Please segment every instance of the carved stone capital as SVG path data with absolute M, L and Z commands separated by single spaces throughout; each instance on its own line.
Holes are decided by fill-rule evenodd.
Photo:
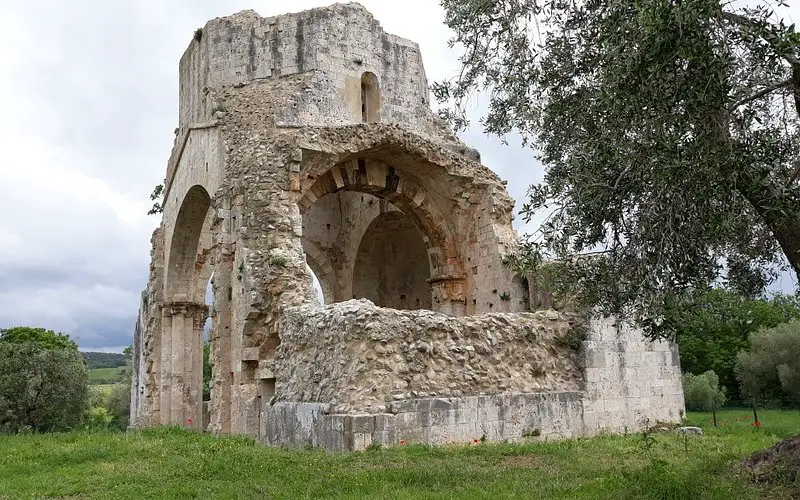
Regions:
M 201 304 L 190 302 L 172 302 L 164 305 L 163 309 L 165 316 L 169 317 L 180 316 L 187 318 L 192 318 L 195 328 L 202 328 L 209 315 L 209 308 L 205 304 Z

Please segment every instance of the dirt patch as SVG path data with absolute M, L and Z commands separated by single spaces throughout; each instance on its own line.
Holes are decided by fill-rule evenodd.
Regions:
M 757 452 L 745 459 L 743 466 L 750 471 L 750 481 L 759 484 L 768 484 L 794 486 L 800 491 L 800 435 L 778 442 L 775 446 Z

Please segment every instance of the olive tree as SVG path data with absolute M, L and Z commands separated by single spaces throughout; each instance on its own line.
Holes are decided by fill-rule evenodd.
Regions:
M 750 336 L 750 351 L 742 351 L 738 354 L 735 369 L 742 388 L 742 392 L 756 398 L 763 397 L 787 397 L 796 403 L 800 402 L 800 320 L 794 320 L 774 327 L 761 329 Z
M 455 32 L 451 44 L 461 51 L 461 71 L 454 79 L 433 84 L 434 95 L 446 106 L 442 114 L 460 126 L 465 125 L 463 109 L 474 90 L 490 95 L 488 113 L 482 121 L 487 132 L 501 135 L 517 131 L 525 143 L 534 146 L 547 170 L 543 183 L 531 187 L 521 212 L 528 221 L 535 214 L 547 214 L 547 219 L 531 239 L 533 250 L 553 259 L 580 264 L 570 279 L 578 280 L 584 297 L 605 311 L 638 321 L 653 336 L 667 335 L 660 323 L 665 302 L 680 300 L 684 291 L 721 281 L 749 295 L 757 295 L 787 265 L 798 275 L 800 269 L 800 35 L 775 13 L 782 1 L 757 0 L 746 4 L 714 0 L 443 0 L 447 25 Z M 596 258 L 575 260 L 576 253 L 595 252 Z
M 70 429 L 81 424 L 88 403 L 88 372 L 83 358 L 77 349 L 65 349 L 45 348 L 34 342 L 0 342 L 0 431 L 15 432 L 27 428 L 41 432 Z
M 714 371 L 710 370 L 699 375 L 695 375 L 691 373 L 687 373 L 682 376 L 682 383 L 686 409 L 692 411 L 714 411 L 722 406 L 726 399 L 726 392 L 725 387 L 720 387 L 718 377 Z

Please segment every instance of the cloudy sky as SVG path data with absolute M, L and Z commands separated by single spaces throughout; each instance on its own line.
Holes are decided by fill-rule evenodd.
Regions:
M 71 334 L 85 350 L 120 350 L 130 342 L 140 294 L 146 283 L 149 263 L 150 235 L 159 222 L 157 216 L 147 216 L 151 189 L 163 179 L 177 123 L 177 64 L 195 29 L 212 18 L 251 8 L 265 16 L 325 5 L 330 1 L 310 0 L 273 1 L 257 0 L 137 0 L 129 3 L 118 0 L 2 0 L 0 7 L 0 169 L 0 206 L 5 216 L 0 221 L 0 328 L 17 325 L 43 326 Z M 361 0 L 387 31 L 419 42 L 430 82 L 452 76 L 457 68 L 456 53 L 447 48 L 448 32 L 437 0 Z M 464 140 L 481 151 L 483 162 L 508 181 L 512 196 L 519 201 L 530 183 L 540 180 L 543 168 L 516 143 L 507 146 L 475 129 L 463 134 Z M 800 7 L 794 7 L 796 19 L 800 19 Z

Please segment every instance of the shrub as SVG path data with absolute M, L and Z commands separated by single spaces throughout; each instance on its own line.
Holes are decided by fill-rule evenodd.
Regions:
M 82 423 L 88 401 L 88 372 L 83 358 L 77 349 L 47 349 L 34 342 L 0 342 L 0 429 L 14 433 L 29 426 L 33 431 L 53 431 L 74 428 Z
M 700 375 L 696 375 L 689 373 L 682 375 L 682 382 L 686 409 L 692 411 L 711 411 L 720 407 L 724 404 L 726 397 L 726 392 L 725 387 L 720 387 L 718 377 L 714 371 L 710 370 Z
M 93 406 L 88 413 L 88 417 L 87 424 L 92 428 L 108 429 L 112 424 L 115 418 L 113 414 L 107 409 L 101 406 Z
M 104 407 L 113 418 L 113 426 L 122 430 L 126 430 L 129 424 L 131 396 L 130 376 L 126 377 L 127 383 L 121 383 L 114 386 L 106 397 L 104 403 Z
M 743 392 L 755 398 L 770 397 L 800 399 L 800 339 L 800 320 L 794 320 L 771 328 L 761 329 L 750 335 L 750 351 L 739 351 L 735 367 L 736 374 Z

